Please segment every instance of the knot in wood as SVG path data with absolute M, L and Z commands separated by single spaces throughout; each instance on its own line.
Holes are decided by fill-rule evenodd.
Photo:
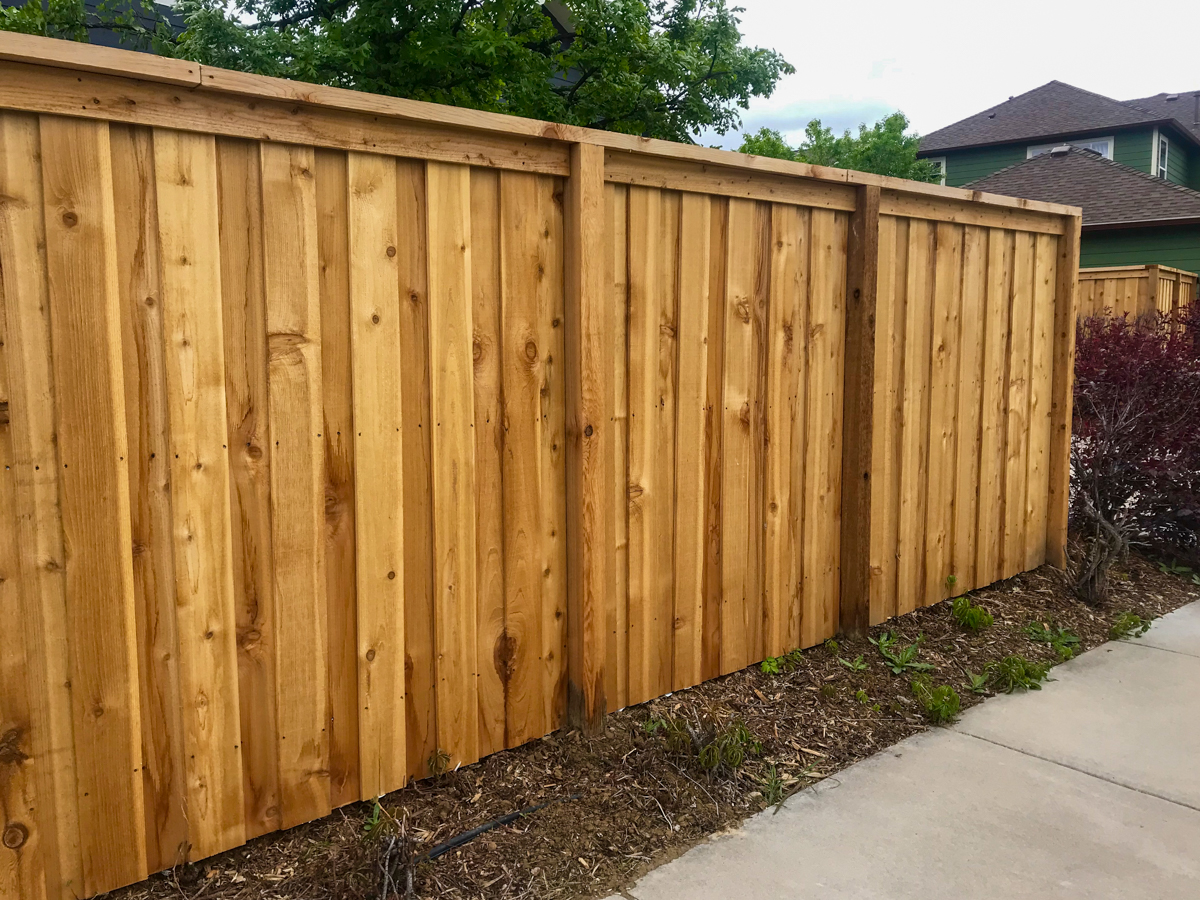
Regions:
M 26 827 L 19 823 L 11 823 L 4 828 L 2 840 L 4 846 L 10 850 L 17 850 L 25 844 L 28 838 L 28 831 Z

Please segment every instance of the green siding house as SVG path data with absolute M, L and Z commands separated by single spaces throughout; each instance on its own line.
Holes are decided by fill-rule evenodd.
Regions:
M 918 155 L 940 164 L 944 184 L 1076 205 L 1083 207 L 1082 266 L 1158 264 L 1200 272 L 1200 91 L 1120 101 L 1054 81 L 925 136 Z M 1046 157 L 1058 147 L 1053 165 Z

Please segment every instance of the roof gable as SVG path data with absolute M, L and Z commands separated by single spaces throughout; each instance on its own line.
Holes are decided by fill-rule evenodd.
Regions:
M 1200 90 L 1175 93 L 1161 93 L 1150 97 L 1124 101 L 1125 105 L 1144 111 L 1160 119 L 1174 119 L 1181 129 L 1186 130 L 1200 139 Z
M 1045 141 L 1068 135 L 1141 125 L 1153 125 L 1165 117 L 1058 81 L 1052 81 L 991 108 L 926 135 L 922 140 L 920 150 L 924 153 L 968 147 L 1022 141 Z
M 1066 152 L 1044 153 L 970 183 L 966 188 L 1029 199 L 1055 202 L 1083 207 L 1083 226 L 1143 223 L 1193 218 L 1200 219 L 1200 192 L 1174 184 L 1104 158 L 1091 151 L 1072 147 Z

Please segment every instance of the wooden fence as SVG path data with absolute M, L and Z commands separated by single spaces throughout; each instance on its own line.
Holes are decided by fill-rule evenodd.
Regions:
M 0 898 L 86 897 L 403 786 L 435 764 L 462 765 L 571 723 L 594 731 L 611 711 L 888 617 L 1063 556 L 1079 218 L 1074 209 L 232 73 L 136 54 L 0 33 L 0 455 L 0 815 Z
M 1107 311 L 1114 315 L 1129 315 L 1132 319 L 1155 311 L 1166 316 L 1176 315 L 1195 301 L 1197 292 L 1197 274 L 1166 266 L 1146 265 L 1080 269 L 1078 311 L 1080 316 L 1100 315 Z

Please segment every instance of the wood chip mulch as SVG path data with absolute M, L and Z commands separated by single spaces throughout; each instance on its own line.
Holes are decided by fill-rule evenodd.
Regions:
M 322 820 L 252 841 L 247 846 L 160 874 L 111 895 L 121 900 L 273 898 L 381 898 L 385 858 L 394 878 L 387 885 L 387 897 L 406 895 L 404 861 L 468 830 L 529 806 L 555 801 L 543 809 L 485 833 L 432 861 L 420 860 L 412 866 L 412 896 L 420 898 L 600 898 L 634 881 L 641 873 L 768 806 L 766 778 L 772 766 L 788 795 L 929 727 L 911 691 L 911 676 L 894 676 L 867 639 L 846 639 L 805 651 L 800 665 L 788 673 L 767 676 L 756 666 L 609 716 L 605 735 L 588 741 L 575 732 L 561 732 L 384 797 L 381 811 L 368 802 L 345 807 Z M 986 698 L 970 692 L 965 671 L 980 673 L 989 662 L 1013 653 L 1054 664 L 1060 660 L 1046 644 L 1032 641 L 1024 630 L 1034 620 L 1062 627 L 1079 637 L 1078 653 L 1109 640 L 1110 625 L 1125 611 L 1153 619 L 1200 598 L 1200 590 L 1188 576 L 1166 573 L 1149 560 L 1133 558 L 1116 582 L 1113 599 L 1104 610 L 1087 607 L 1072 597 L 1059 572 L 1047 566 L 971 594 L 975 602 L 992 612 L 996 624 L 974 636 L 954 624 L 949 601 L 902 616 L 870 631 L 897 630 L 902 647 L 922 636 L 920 660 L 934 665 L 933 683 L 954 686 L 965 709 Z M 649 733 L 645 725 L 653 716 L 742 720 L 764 747 L 732 773 L 710 778 L 697 763 L 670 752 L 661 733 Z M 839 660 L 852 663 L 861 655 L 867 669 L 857 672 Z

